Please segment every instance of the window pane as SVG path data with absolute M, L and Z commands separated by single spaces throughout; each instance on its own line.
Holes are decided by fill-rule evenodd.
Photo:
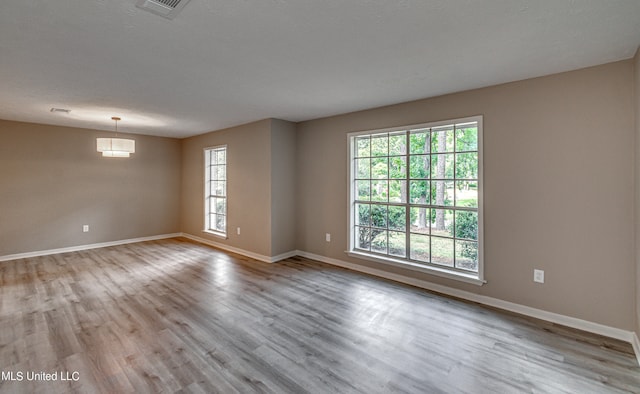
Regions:
M 478 179 L 478 156 L 476 152 L 472 152 L 470 153 L 460 153 L 456 154 L 456 178 L 461 179 Z
M 215 179 L 220 180 L 225 180 L 226 178 L 226 166 L 222 165 L 220 165 L 215 167 L 214 167 L 216 175 Z
M 388 158 L 384 157 L 385 158 L 375 158 L 371 159 L 371 178 L 380 179 L 387 179 L 389 174 L 388 165 Z
M 431 178 L 436 179 L 453 179 L 454 177 L 453 169 L 454 169 L 454 154 L 439 154 L 437 155 L 432 155 L 431 158 L 432 171 Z
M 364 137 L 356 137 L 355 142 L 356 140 L 356 157 L 369 157 L 370 155 L 370 139 L 369 135 Z
M 448 237 L 454 237 L 453 219 L 454 217 L 453 210 L 445 209 L 433 209 L 432 219 L 431 226 L 431 234 Z
M 369 204 L 364 204 L 356 203 L 356 210 L 357 214 L 355 219 L 356 225 L 360 225 L 369 226 L 371 225 L 371 216 L 370 218 L 371 213 Z
M 390 180 L 389 183 L 389 202 L 402 203 L 406 202 L 406 180 L 400 180 L 402 181 L 394 180 Z
M 371 249 L 372 251 L 387 254 L 387 243 L 388 231 L 384 230 L 377 230 L 372 234 Z
M 223 215 L 216 215 L 216 231 L 225 232 L 226 230 L 226 217 Z
M 406 134 L 403 130 L 403 132 L 391 133 L 389 137 L 389 155 L 402 155 L 406 154 Z
M 477 126 L 475 125 L 471 127 L 467 127 L 460 129 L 456 129 L 456 151 L 475 151 L 478 149 Z
M 406 170 L 406 156 L 394 156 L 389 158 L 389 178 L 396 179 L 404 179 L 407 177 Z
M 478 198 L 477 181 L 456 181 L 455 194 L 456 192 L 456 206 L 463 207 L 478 207 Z
M 389 229 L 392 229 L 404 231 L 406 228 L 406 208 L 402 206 L 388 206 L 388 225 Z
M 357 196 L 357 200 L 365 201 L 369 201 L 370 199 L 370 181 L 366 180 L 367 181 L 356 181 Z
M 388 156 L 388 135 L 385 133 L 383 134 L 372 135 L 371 142 L 371 156 Z
M 388 181 L 384 180 L 385 181 L 371 181 L 371 201 L 377 201 L 384 202 L 388 201 Z
M 225 164 L 226 162 L 226 149 L 219 149 L 221 150 L 216 150 L 216 154 L 215 152 L 216 158 L 216 163 L 219 164 Z
M 215 212 L 218 213 L 222 214 L 226 214 L 226 199 L 224 198 L 217 198 L 216 201 L 216 207 Z
M 454 152 L 454 134 L 452 126 L 441 126 L 443 127 L 434 128 L 432 129 L 431 138 L 431 149 L 432 153 Z
M 226 193 L 226 182 L 224 181 L 212 181 L 214 182 L 210 182 L 211 187 L 210 194 L 216 196 L 224 196 Z
M 431 237 L 431 243 L 432 249 L 431 262 L 437 264 L 453 267 L 454 263 L 454 240 L 445 238 Z
M 455 266 L 458 268 L 476 272 L 478 271 L 478 246 L 477 242 L 455 240 L 456 248 L 456 259 Z
M 478 216 L 477 212 L 467 211 L 456 211 L 455 216 L 455 238 L 462 238 L 474 240 L 478 240 Z
M 430 204 L 430 195 L 431 189 L 429 181 L 410 181 L 410 202 L 418 204 Z
M 432 204 L 440 206 L 453 206 L 454 202 L 454 181 L 446 181 L 438 180 L 436 181 L 431 181 Z
M 429 129 L 423 129 L 419 130 L 412 130 L 410 136 L 410 153 L 413 154 L 427 154 L 431 152 L 430 145 L 430 134 Z
M 406 233 L 402 232 L 398 232 L 390 231 L 389 234 L 388 246 L 390 255 L 398 257 L 406 257 Z
M 416 207 L 410 207 L 410 215 L 411 225 L 410 229 L 412 233 L 416 233 L 429 234 L 430 230 L 432 211 L 430 208 Z
M 361 249 L 369 250 L 370 246 L 370 241 L 371 229 L 366 227 L 355 227 L 355 247 Z
M 370 177 L 370 159 L 366 158 L 364 159 L 356 159 L 356 178 L 361 179 L 369 179 Z
M 371 207 L 371 216 L 372 226 L 382 228 L 387 228 L 387 206 L 374 204 Z
M 430 177 L 430 156 L 426 155 L 418 155 L 414 156 L 410 156 L 410 178 L 417 179 L 422 179 Z
M 416 260 L 424 262 L 430 262 L 430 237 L 426 235 L 416 234 L 410 234 L 410 257 L 412 260 Z

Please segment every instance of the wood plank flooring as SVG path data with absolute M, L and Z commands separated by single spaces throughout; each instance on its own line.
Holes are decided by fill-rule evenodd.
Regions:
M 265 264 L 178 238 L 3 262 L 0 266 L 0 392 L 5 393 L 143 393 L 147 392 L 240 393 L 601 393 L 640 392 L 640 371 L 629 344 L 453 299 L 301 258 L 292 258 L 276 264 Z M 55 374 L 56 380 L 44 381 L 43 373 Z

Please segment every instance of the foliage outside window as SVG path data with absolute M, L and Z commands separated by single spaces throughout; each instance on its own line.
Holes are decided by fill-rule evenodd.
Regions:
M 226 146 L 205 149 L 205 231 L 212 232 L 219 235 L 225 236 L 227 232 L 227 151 Z
M 386 130 L 350 134 L 350 169 L 351 251 L 386 261 L 399 262 L 415 267 L 482 280 L 481 199 L 481 153 L 482 117 L 464 119 Z

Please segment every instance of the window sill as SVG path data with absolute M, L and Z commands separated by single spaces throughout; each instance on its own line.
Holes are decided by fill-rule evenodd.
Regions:
M 222 239 L 228 239 L 228 236 L 224 233 L 217 232 L 208 230 L 203 230 L 203 233 L 205 233 L 216 237 Z
M 403 268 L 445 278 L 481 286 L 487 282 L 473 273 L 466 274 L 459 272 L 454 272 L 436 267 L 419 265 L 414 263 L 371 255 L 355 251 L 346 251 L 347 255 L 356 258 Z

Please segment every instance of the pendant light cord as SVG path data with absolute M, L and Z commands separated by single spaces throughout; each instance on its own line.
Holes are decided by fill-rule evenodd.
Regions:
M 115 121 L 115 136 L 117 139 L 118 133 L 118 121 L 122 119 L 118 117 L 116 117 L 115 116 L 111 119 Z

